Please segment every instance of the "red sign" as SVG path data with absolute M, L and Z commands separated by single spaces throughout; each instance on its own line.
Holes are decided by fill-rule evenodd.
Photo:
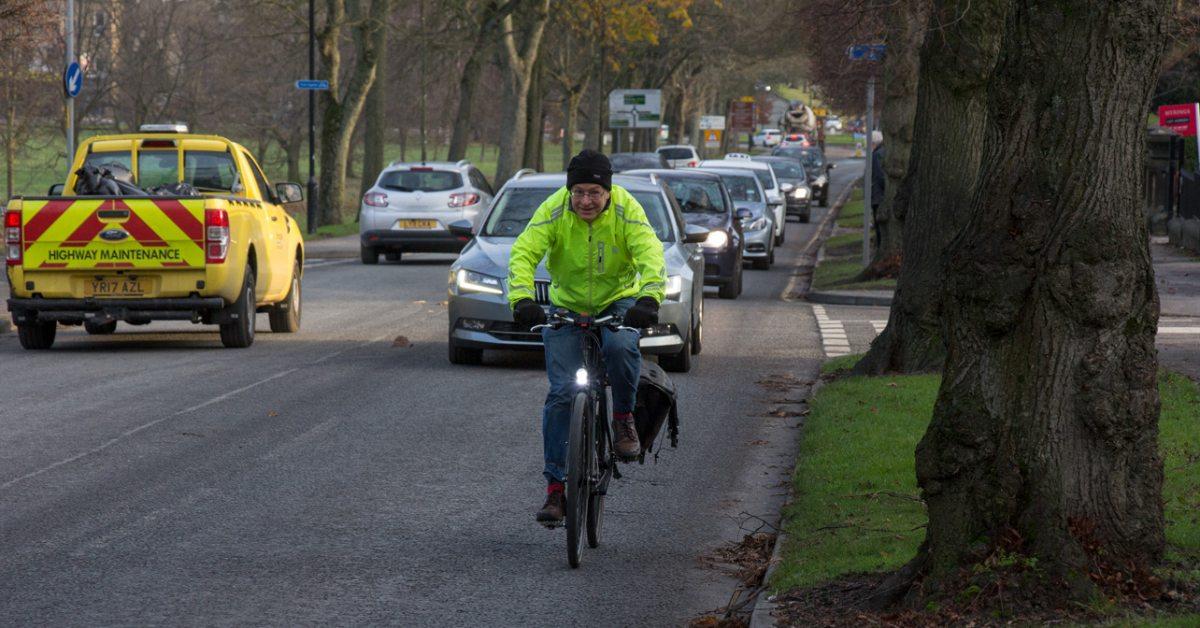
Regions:
M 1197 136 L 1198 119 L 1200 119 L 1200 103 L 1189 103 L 1160 106 L 1158 110 L 1159 126 L 1167 128 L 1184 137 L 1192 137 Z
M 742 131 L 753 131 L 755 123 L 754 117 L 755 111 L 755 102 L 749 102 L 735 101 L 730 103 L 729 115 L 730 121 L 728 125 L 729 129 L 733 132 Z

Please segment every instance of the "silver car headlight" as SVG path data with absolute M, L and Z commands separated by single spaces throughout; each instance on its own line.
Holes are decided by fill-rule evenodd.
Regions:
M 798 187 L 793 190 L 791 194 L 794 198 L 803 199 L 808 198 L 809 194 L 809 187 Z
M 679 275 L 672 275 L 667 278 L 665 290 L 665 298 L 673 300 L 678 300 L 682 292 L 682 277 Z
M 463 269 L 459 269 L 457 273 L 455 282 L 457 287 L 460 292 L 468 292 L 499 295 L 503 294 L 502 279 Z
M 767 220 L 766 216 L 762 216 L 750 222 L 743 223 L 743 231 L 757 231 L 766 228 L 767 224 Z
M 729 240 L 728 234 L 724 231 L 720 230 L 714 230 L 709 233 L 703 245 L 706 248 L 720 249 L 725 247 L 728 244 Z

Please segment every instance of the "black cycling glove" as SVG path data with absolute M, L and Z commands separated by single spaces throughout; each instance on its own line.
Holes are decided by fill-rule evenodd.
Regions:
M 530 299 L 522 299 L 515 304 L 513 309 L 514 315 L 514 321 L 520 326 L 526 328 L 531 328 L 536 325 L 544 324 L 547 320 L 545 312 L 537 303 Z
M 658 323 L 659 304 L 653 297 L 641 297 L 636 302 L 625 314 L 623 324 L 628 327 L 639 328 L 644 328 L 652 326 Z

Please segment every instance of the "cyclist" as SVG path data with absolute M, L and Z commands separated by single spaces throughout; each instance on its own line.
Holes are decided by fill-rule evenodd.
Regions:
M 517 324 L 526 328 L 546 322 L 546 313 L 535 300 L 534 271 L 545 256 L 551 277 L 550 300 L 555 307 L 593 316 L 623 316 L 625 326 L 641 329 L 656 324 L 665 289 L 664 250 L 642 207 L 628 191 L 612 184 L 612 168 L 608 157 L 587 148 L 571 159 L 567 171 L 567 184 L 540 205 L 511 250 L 507 294 Z M 564 479 L 570 414 L 576 370 L 582 367 L 581 330 L 569 326 L 542 330 L 549 388 L 543 411 L 544 476 L 547 482 L 547 499 L 535 519 L 545 524 L 556 524 L 564 518 Z M 602 352 L 612 390 L 614 452 L 626 461 L 636 458 L 641 450 L 632 416 L 641 363 L 637 332 L 602 330 Z

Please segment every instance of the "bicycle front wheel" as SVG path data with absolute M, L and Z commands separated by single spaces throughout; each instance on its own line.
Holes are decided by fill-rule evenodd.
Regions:
M 568 560 L 571 567 L 577 568 L 581 563 L 588 506 L 590 495 L 589 458 L 592 454 L 592 441 L 593 407 L 587 392 L 581 391 L 576 394 L 573 402 L 570 418 L 566 485 L 565 489 L 567 544 Z

